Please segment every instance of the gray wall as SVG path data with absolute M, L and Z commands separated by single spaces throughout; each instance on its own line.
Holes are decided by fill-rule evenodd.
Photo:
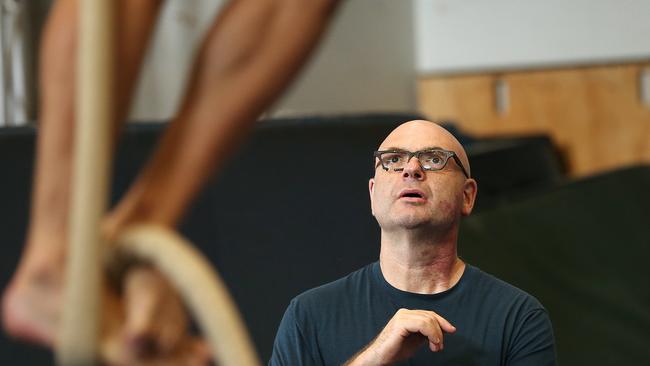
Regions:
M 370 111 L 412 111 L 415 107 L 415 64 L 414 35 L 412 1 L 378 0 L 349 0 L 344 1 L 339 13 L 316 56 L 306 70 L 302 77 L 273 111 L 275 115 L 291 115 L 309 113 L 332 113 Z
M 562 65 L 580 65 L 596 63 L 623 62 L 650 58 L 650 20 L 650 0 L 547 0 L 543 1 L 521 0 L 496 0 L 488 1 L 466 0 L 414 0 L 416 30 L 417 68 L 420 73 L 453 71 L 544 67 Z
M 373 111 L 413 110 L 415 106 L 415 81 L 413 15 L 411 0 L 344 0 L 338 14 L 316 54 L 289 92 L 268 114 L 275 116 Z M 221 2 L 197 0 L 170 0 L 163 11 L 162 18 L 139 85 L 136 100 L 132 110 L 132 119 L 142 120 L 167 119 L 175 112 L 185 81 L 186 70 L 203 32 Z M 185 5 L 189 1 L 193 6 Z
M 17 126 L 26 124 L 36 119 L 36 62 L 38 55 L 38 42 L 45 17 L 49 9 L 50 0 L 32 0 L 28 1 L 14 0 L 0 0 L 0 92 L 0 126 Z

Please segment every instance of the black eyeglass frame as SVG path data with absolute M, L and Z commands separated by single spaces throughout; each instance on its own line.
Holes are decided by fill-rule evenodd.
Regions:
M 385 153 L 401 153 L 409 155 L 405 163 L 408 163 L 412 157 L 416 157 L 421 166 L 423 170 L 430 171 L 437 171 L 441 170 L 445 168 L 450 158 L 454 159 L 456 163 L 461 169 L 466 178 L 470 178 L 469 174 L 455 152 L 447 150 L 441 149 L 426 149 L 413 152 L 405 150 L 381 150 L 373 152 L 373 156 L 378 159 L 380 164 L 384 170 L 388 171 L 390 169 L 385 166 L 380 156 Z M 437 169 L 431 168 L 425 168 L 421 163 L 419 159 L 420 155 L 429 152 L 442 152 L 446 160 L 445 161 L 441 168 Z M 393 171 L 401 171 L 405 168 L 399 168 L 397 169 L 393 169 Z

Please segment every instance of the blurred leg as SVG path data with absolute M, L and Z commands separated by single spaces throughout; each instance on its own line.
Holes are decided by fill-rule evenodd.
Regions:
M 259 115 L 273 103 L 298 73 L 317 43 L 333 11 L 336 1 L 328 0 L 241 0 L 229 2 L 209 31 L 195 60 L 184 100 L 178 114 L 167 128 L 159 145 L 137 180 L 105 221 L 105 232 L 110 238 L 125 226 L 137 222 L 157 223 L 165 226 L 175 226 L 196 194 L 213 172 L 221 166 L 251 128 Z M 155 311 L 142 311 L 129 306 L 125 331 L 132 334 L 139 329 L 152 329 L 160 322 L 159 317 L 152 317 Z M 152 337 L 125 337 L 135 340 L 134 345 L 152 341 L 163 349 L 157 354 L 167 360 L 171 351 L 176 356 L 185 357 L 188 351 L 168 346 L 184 343 L 163 340 L 165 331 L 161 329 Z M 172 317 L 167 315 L 165 327 L 173 330 L 176 326 Z M 151 309 L 162 305 L 158 300 Z M 196 351 L 191 357 L 202 357 Z
M 40 101 L 40 119 L 36 157 L 30 221 L 23 255 L 15 274 L 3 297 L 3 323 L 6 330 L 12 335 L 45 345 L 52 345 L 57 325 L 61 291 L 61 284 L 67 241 L 68 215 L 74 124 L 74 107 L 77 30 L 77 0 L 58 0 L 53 6 L 43 34 L 39 69 Z M 121 20 L 118 49 L 117 111 L 119 121 L 123 121 L 140 63 L 159 8 L 159 0 L 141 0 L 137 1 L 121 0 L 118 12 Z M 116 132 L 120 123 L 115 122 Z
M 317 42 L 337 1 L 333 0 L 235 0 L 228 4 L 208 33 L 194 65 L 187 94 L 178 115 L 170 125 L 153 157 L 126 196 L 108 217 L 105 229 L 110 236 L 126 224 L 143 221 L 172 226 L 176 224 L 193 197 L 213 171 L 221 165 L 250 129 L 259 115 L 274 102 L 298 72 Z M 51 346 L 56 331 L 60 301 L 62 267 L 64 263 L 73 131 L 74 67 L 76 59 L 76 0 L 59 0 L 56 4 L 46 30 L 41 58 L 41 132 L 39 137 L 31 223 L 24 255 L 3 301 L 3 323 L 11 334 Z M 118 114 L 124 117 L 139 64 L 158 9 L 158 0 L 122 0 L 120 10 L 124 19 L 119 44 L 118 64 L 123 66 L 118 79 Z
M 221 13 L 204 40 L 194 65 L 185 97 L 178 114 L 167 129 L 152 158 L 137 180 L 107 220 L 106 230 L 110 233 L 129 222 L 145 221 L 170 226 L 176 225 L 195 195 L 214 171 L 220 167 L 251 129 L 259 115 L 275 101 L 295 77 L 310 55 L 329 20 L 337 3 L 335 0 L 240 0 L 230 2 Z

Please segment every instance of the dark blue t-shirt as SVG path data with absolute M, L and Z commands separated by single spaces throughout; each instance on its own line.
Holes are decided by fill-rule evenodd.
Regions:
M 392 287 L 384 278 L 377 261 L 341 279 L 305 292 L 292 300 L 282 319 L 274 344 L 273 352 L 269 365 L 273 366 L 326 365 L 341 365 L 372 341 L 400 308 L 435 311 L 458 329 L 454 334 L 444 334 L 444 351 L 433 353 L 425 345 L 411 358 L 400 365 L 520 365 L 531 366 L 556 364 L 555 346 L 551 323 L 545 309 L 536 299 L 523 291 L 492 276 L 468 264 L 459 282 L 447 291 L 430 295 L 405 292 Z

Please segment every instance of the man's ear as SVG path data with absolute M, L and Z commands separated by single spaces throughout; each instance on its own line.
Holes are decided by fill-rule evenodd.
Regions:
M 370 178 L 368 184 L 369 194 L 371 206 L 371 211 L 374 217 L 373 199 L 374 187 L 375 183 L 374 178 Z
M 468 216 L 472 212 L 477 194 L 477 184 L 475 180 L 470 178 L 465 181 L 463 191 L 463 204 L 461 212 L 462 216 Z

